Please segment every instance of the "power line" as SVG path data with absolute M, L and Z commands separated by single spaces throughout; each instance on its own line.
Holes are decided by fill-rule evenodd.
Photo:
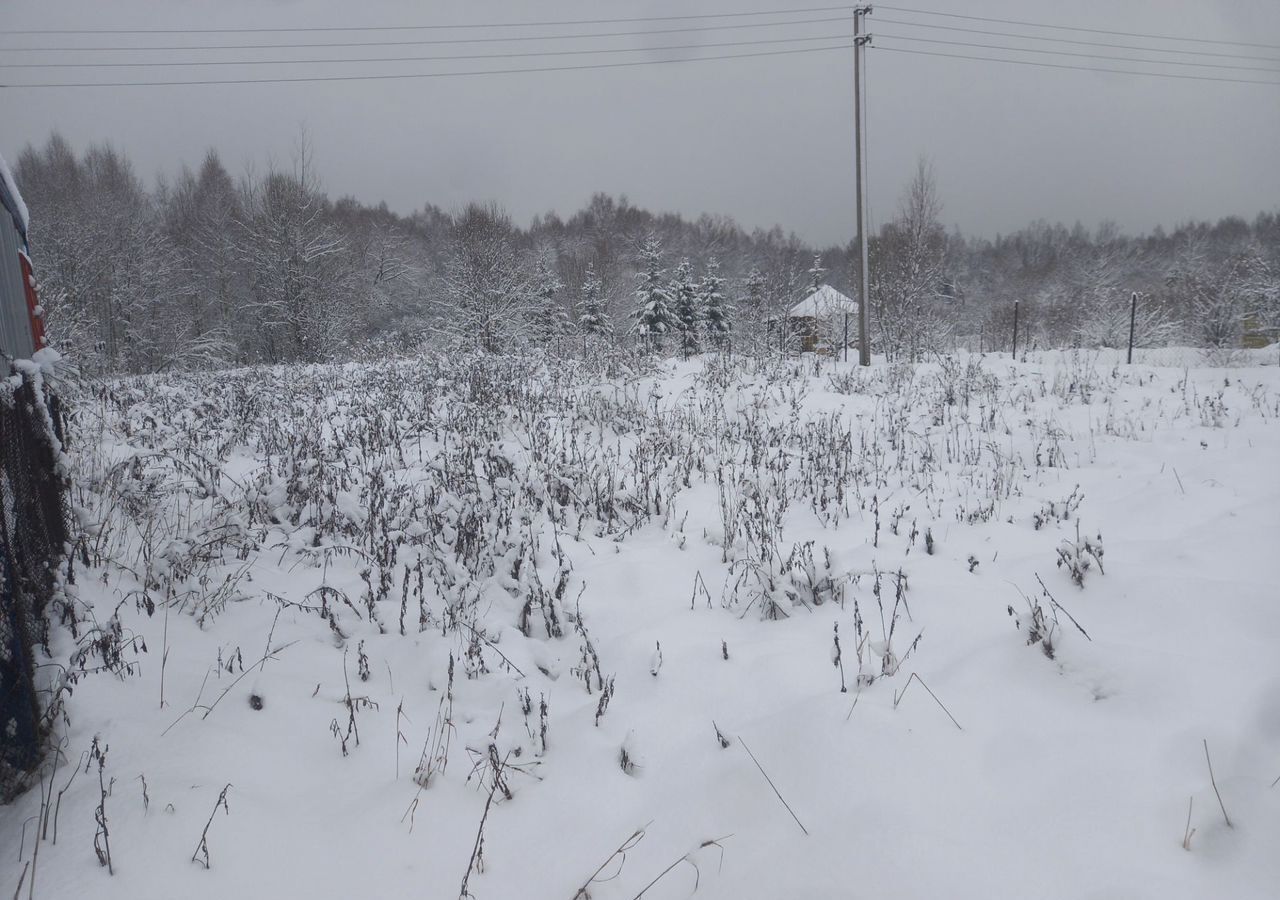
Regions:
M 105 82 L 0 84 L 0 88 L 18 89 L 29 88 L 72 88 L 230 85 L 400 80 L 574 71 L 625 68 L 643 66 L 790 55 L 849 49 L 851 44 L 836 45 L 657 60 L 644 60 L 577 65 L 423 73 L 376 74 L 368 75 L 186 80 L 133 82 Z
M 877 17 L 877 23 L 907 26 L 911 27 L 1031 40 L 1045 42 L 1062 43 L 1074 45 L 1145 51 L 1155 53 L 1223 58 L 1280 63 L 1280 59 L 1270 56 L 1242 55 L 1209 51 L 1151 47 L 1139 45 L 1110 43 L 1012 32 L 969 28 L 955 25 L 943 24 L 936 25 L 882 17 Z
M 0 68 L 33 69 L 57 68 L 160 67 L 253 66 L 315 64 L 362 64 L 384 62 L 390 63 L 531 58 L 706 49 L 844 40 L 849 35 L 822 35 L 817 36 L 765 39 L 746 41 L 622 48 L 580 49 L 552 51 L 540 51 L 405 57 L 376 57 L 331 59 L 265 60 L 166 61 L 86 63 L 0 63 Z
M 208 34 L 347 32 L 444 30 L 567 26 L 739 18 L 769 15 L 802 14 L 853 10 L 851 5 L 782 9 L 735 12 L 616 18 L 498 22 L 462 24 L 437 24 L 370 26 L 338 26 L 223 28 L 185 28 L 181 29 L 157 28 L 130 29 L 118 28 L 44 29 L 7 30 L 12 35 L 132 34 Z
M 455 38 L 382 41 L 283 43 L 267 44 L 186 44 L 163 46 L 70 46 L 10 47 L 0 48 L 4 52 L 158 52 L 204 50 L 232 50 L 350 48 L 505 43 L 536 41 L 550 41 L 694 33 L 842 22 L 848 22 L 848 16 L 688 27 L 571 34 L 539 35 L 523 35 L 507 37 Z
M 1070 65 L 991 57 L 967 55 L 895 47 L 877 46 L 878 50 L 900 53 L 957 59 L 1004 63 L 1018 65 L 1101 73 L 1107 73 L 1190 80 L 1280 86 L 1280 81 L 1267 81 L 1155 72 Z
M 890 39 L 984 49 L 989 49 L 1023 53 L 1045 54 L 1077 58 L 1096 59 L 1157 65 L 1167 65 L 1248 71 L 1280 75 L 1280 70 L 1257 67 L 1197 62 L 1168 60 L 1156 60 L 1057 50 L 1008 46 L 939 39 L 921 38 L 878 32 L 876 36 Z
M 883 9 L 914 14 L 938 16 L 968 20 L 1059 30 L 1173 41 L 1238 46 L 1280 50 L 1280 45 L 1168 35 L 1111 30 L 1043 23 L 1024 20 L 1006 19 L 893 6 L 882 6 Z

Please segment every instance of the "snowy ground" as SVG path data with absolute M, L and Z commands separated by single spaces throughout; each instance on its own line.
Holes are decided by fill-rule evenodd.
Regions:
M 735 898 L 1274 897 L 1280 877 L 1280 417 L 1280 373 L 1273 348 L 1228 368 L 1125 367 L 1092 354 L 1042 355 L 1035 363 L 965 357 L 930 366 L 856 368 L 824 361 L 675 363 L 652 369 L 437 360 L 125 381 L 80 397 L 71 462 L 83 538 L 69 592 L 79 638 L 58 630 L 52 656 L 76 678 L 45 818 L 38 788 L 0 811 L 4 897 L 35 858 L 36 898 L 458 897 L 462 883 L 475 898 L 624 898 L 697 896 Z M 469 870 L 483 819 L 482 865 Z

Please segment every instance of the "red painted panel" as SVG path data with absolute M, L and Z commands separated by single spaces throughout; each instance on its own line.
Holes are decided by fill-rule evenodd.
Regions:
M 44 328 L 43 312 L 40 308 L 35 285 L 34 275 L 29 257 L 24 253 L 20 253 L 21 268 L 25 293 L 30 319 L 33 344 L 37 351 L 44 348 L 46 343 Z

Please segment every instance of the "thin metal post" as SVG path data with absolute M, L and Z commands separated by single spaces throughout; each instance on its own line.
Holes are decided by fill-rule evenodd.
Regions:
M 1136 308 L 1138 297 L 1138 293 L 1134 291 L 1131 297 L 1131 311 L 1127 360 L 1127 364 L 1132 364 L 1135 334 L 1136 314 Z
M 1019 302 L 1015 300 L 1013 323 L 1013 338 L 1012 356 L 1015 362 L 1017 358 L 1018 324 L 1019 324 Z

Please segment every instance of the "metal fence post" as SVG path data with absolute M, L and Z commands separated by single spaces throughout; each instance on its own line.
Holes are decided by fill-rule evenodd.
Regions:
M 1138 293 L 1134 290 L 1131 297 L 1131 310 L 1127 360 L 1127 364 L 1132 364 L 1135 333 L 1136 315 L 1136 308 L 1138 297 Z
M 1013 322 L 1012 356 L 1015 362 L 1017 358 L 1018 325 L 1019 323 L 1019 301 L 1015 300 Z

